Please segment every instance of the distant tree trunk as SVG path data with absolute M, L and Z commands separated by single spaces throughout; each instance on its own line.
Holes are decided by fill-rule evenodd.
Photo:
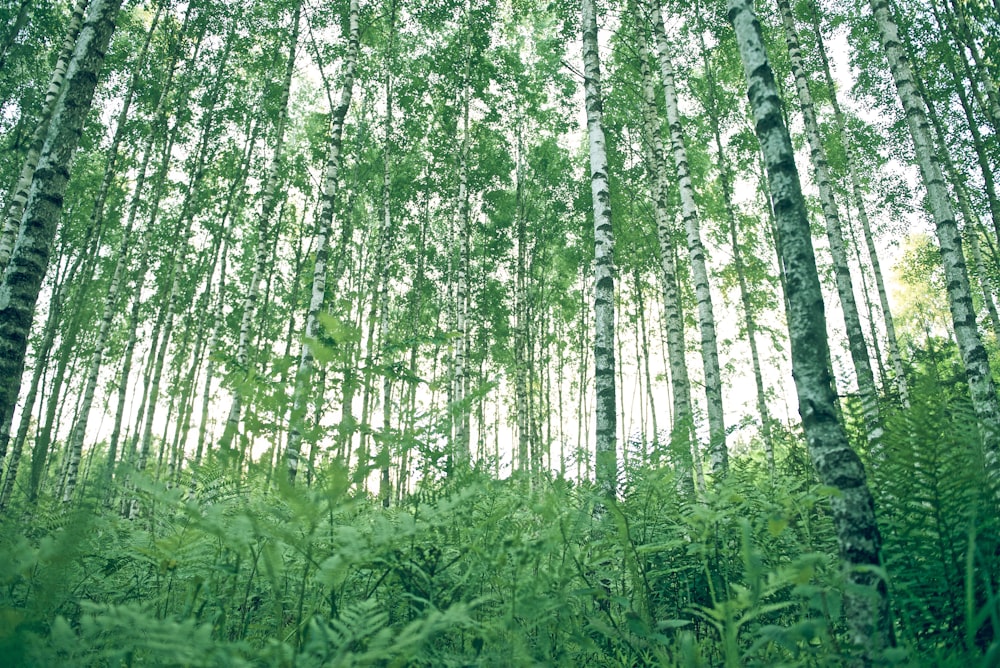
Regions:
M 945 49 L 942 53 L 945 67 L 950 72 L 956 93 L 966 119 L 966 123 L 983 180 L 983 189 L 989 208 L 996 240 L 1000 242 L 1000 198 L 998 198 L 994 173 L 990 163 L 989 153 L 980 128 L 980 120 L 976 117 L 975 112 L 951 49 Z M 931 7 L 938 28 L 943 36 L 953 34 L 956 38 L 955 47 L 964 72 L 968 80 L 973 94 L 981 106 L 985 106 L 976 84 L 976 77 L 962 49 L 962 44 L 957 37 L 959 33 L 946 10 L 943 18 L 936 2 L 932 2 Z M 919 72 L 914 72 L 914 83 L 928 107 L 929 115 L 933 116 L 934 112 L 930 108 L 932 104 L 921 82 Z M 908 45 L 904 45 L 907 57 L 912 61 L 912 48 Z M 947 151 L 948 144 L 942 144 L 942 150 Z M 1000 124 L 994 130 L 1000 133 Z M 995 120 L 1000 120 L 998 115 Z
M 886 331 L 886 337 L 890 360 L 894 373 L 894 383 L 902 405 L 907 408 L 909 404 L 908 386 L 894 323 L 879 259 L 864 199 L 864 193 L 852 139 L 848 136 L 846 120 L 841 108 L 820 28 L 818 2 L 813 0 L 813 25 L 817 48 L 821 61 L 837 127 L 845 147 L 846 166 L 851 183 L 852 191 L 873 272 Z
M 673 67 L 668 52 L 668 46 L 658 0 L 653 0 L 652 19 L 663 86 L 673 156 L 677 174 L 678 185 L 697 302 L 710 435 L 709 452 L 712 473 L 720 477 L 728 472 L 728 454 L 722 395 L 722 384 L 713 306 L 704 247 L 701 239 L 700 218 L 694 198 L 694 190 L 691 180 L 683 129 L 679 112 Z
M 983 105 L 985 111 L 996 133 L 1000 133 L 1000 94 L 976 42 L 971 33 L 965 14 L 964 5 L 956 0 L 950 0 L 950 5 L 957 24 L 957 30 L 954 31 L 959 41 L 959 55 L 964 60 L 968 59 L 964 50 L 967 49 L 975 67 L 970 67 L 969 78 L 970 82 L 974 87 L 980 82 L 987 93 L 987 103 Z
M 828 162 L 802 60 L 797 31 L 788 0 L 777 0 L 782 16 L 787 47 L 810 150 L 810 157 L 823 211 L 838 293 L 844 317 L 849 349 L 857 381 L 868 444 L 874 454 L 880 449 L 883 430 L 874 376 L 855 297 L 838 206 L 834 195 Z
M 451 383 L 450 409 L 451 415 L 453 465 L 466 465 L 470 460 L 469 407 L 466 401 L 466 393 L 468 382 L 467 358 L 468 340 L 467 310 L 469 285 L 469 238 L 471 234 L 470 213 L 469 170 L 471 82 L 471 64 L 472 58 L 471 25 L 465 26 L 464 65 L 460 95 L 461 121 L 461 137 L 458 150 L 457 237 L 447 250 L 452 261 L 453 277 L 451 311 L 455 335 L 452 346 L 450 377 Z M 466 22 L 470 21 L 471 6 L 467 2 L 466 11 Z
M 850 446 L 843 425 L 838 421 L 830 379 L 829 350 L 823 304 L 808 221 L 790 139 L 780 111 L 781 103 L 766 54 L 759 25 L 748 0 L 728 0 L 728 18 L 734 28 L 747 82 L 757 136 L 764 154 L 779 235 L 778 240 L 790 289 L 788 320 L 793 369 L 800 412 L 810 455 L 822 483 L 839 490 L 830 500 L 842 558 L 848 570 L 849 587 L 845 593 L 845 615 L 854 644 L 864 655 L 856 663 L 868 666 L 880 661 L 884 649 L 892 643 L 886 582 L 879 576 L 881 539 L 863 465 Z
M 736 271 L 746 333 L 751 354 L 751 360 L 756 388 L 756 402 L 761 424 L 761 434 L 764 441 L 765 455 L 772 477 L 774 472 L 774 450 L 770 416 L 767 404 L 759 352 L 757 344 L 757 321 L 738 233 L 737 215 L 733 202 L 733 178 L 730 164 L 724 149 L 720 127 L 717 86 L 714 72 L 710 62 L 704 38 L 704 31 L 700 29 L 699 36 L 703 63 L 708 84 L 709 100 L 706 108 L 718 155 L 719 181 L 722 193 L 733 256 L 733 264 Z
M 660 255 L 660 281 L 662 292 L 664 326 L 666 333 L 673 409 L 670 445 L 672 463 L 684 488 L 693 493 L 693 465 L 691 448 L 694 441 L 694 419 L 689 378 L 687 369 L 683 309 L 677 285 L 676 251 L 673 241 L 673 231 L 667 204 L 668 188 L 663 142 L 659 131 L 656 110 L 656 97 L 652 75 L 650 53 L 645 40 L 639 40 L 639 50 L 644 102 L 643 106 L 644 134 L 648 167 Z
M 596 427 L 596 479 L 598 487 L 606 497 L 613 498 L 617 491 L 616 399 L 615 376 L 615 344 L 613 232 L 606 146 L 602 122 L 603 110 L 596 10 L 594 0 L 582 0 L 582 20 L 585 98 L 589 143 L 591 189 L 595 231 L 594 315 L 595 321 L 594 355 L 595 363 Z
M 301 2 L 297 2 L 293 12 L 289 45 L 289 52 L 283 79 L 275 132 L 275 141 L 263 191 L 263 198 L 257 228 L 256 260 L 251 281 L 245 292 L 237 346 L 236 366 L 242 376 L 232 389 L 232 397 L 225 428 L 219 443 L 219 449 L 224 450 L 230 449 L 240 423 L 243 400 L 244 386 L 254 378 L 254 370 L 250 365 L 250 329 L 260 295 L 260 284 L 263 279 L 269 253 L 268 229 L 279 199 L 278 187 L 281 180 L 280 170 L 283 162 L 283 151 L 292 77 L 294 73 L 295 60 L 300 27 Z
M 987 354 L 980 339 L 971 297 L 971 292 L 960 236 L 930 135 L 926 115 L 916 90 L 912 71 L 898 35 L 897 27 L 890 13 L 888 0 L 869 0 L 878 25 L 880 36 L 906 117 L 922 178 L 927 191 L 927 200 L 936 229 L 944 269 L 950 307 L 956 338 L 970 388 L 971 397 L 982 431 L 987 471 L 991 478 L 1000 481 L 1000 410 Z
M 528 238 L 527 230 L 524 175 L 523 171 L 524 153 L 522 135 L 518 132 L 515 174 L 515 222 L 517 251 L 514 275 L 514 328 L 513 335 L 515 408 L 517 432 L 516 469 L 525 475 L 529 470 L 529 455 L 530 441 L 528 421 L 528 380 L 529 370 L 527 366 L 528 326 L 528 283 L 527 270 Z
M 162 373 L 175 322 L 181 311 L 182 282 L 189 267 L 189 247 L 197 197 L 205 175 L 205 166 L 208 161 L 213 128 L 218 112 L 217 106 L 226 77 L 225 73 L 234 41 L 235 31 L 231 30 L 226 39 L 215 70 L 215 78 L 206 102 L 198 144 L 187 178 L 187 188 L 183 198 L 173 237 L 176 246 L 166 260 L 168 281 L 171 286 L 167 302 L 164 324 L 148 391 L 148 402 L 142 434 L 141 446 L 135 468 L 141 472 L 146 469 L 152 441 L 154 419 L 159 395 Z M 137 497 L 132 498 L 127 516 L 134 520 L 139 510 Z
M 393 68 L 395 64 L 396 14 L 397 0 L 391 0 L 389 8 L 389 23 L 384 58 L 385 115 L 383 145 L 383 175 L 381 192 L 382 218 L 379 233 L 379 246 L 374 264 L 377 287 L 371 315 L 374 319 L 376 306 L 379 313 L 379 339 L 378 367 L 382 376 L 382 440 L 377 458 L 380 471 L 379 496 L 384 507 L 388 507 L 391 499 L 391 443 L 390 434 L 391 422 L 392 376 L 388 368 L 391 363 L 392 348 L 389 338 L 389 273 L 395 242 L 396 231 L 393 216 L 392 188 L 393 128 Z
M 316 215 L 318 234 L 310 301 L 306 315 L 305 332 L 294 388 L 289 437 L 285 453 L 289 481 L 294 483 L 298 471 L 303 428 L 310 381 L 314 360 L 310 341 L 315 340 L 319 332 L 318 316 L 325 299 L 327 264 L 330 250 L 329 245 L 339 173 L 342 161 L 341 151 L 343 128 L 352 97 L 355 72 L 359 48 L 359 0 L 350 0 L 348 46 L 343 67 L 343 77 L 337 107 L 332 110 L 331 132 L 327 162 L 320 205 Z
M 47 270 L 57 224 L 62 212 L 64 195 L 69 179 L 72 161 L 90 108 L 107 47 L 114 29 L 121 0 L 94 0 L 83 26 L 68 67 L 63 91 L 56 104 L 27 199 L 18 237 L 0 283 L 0 378 L 6 379 L 0 390 L 0 424 L 9 424 L 17 402 L 31 324 L 42 281 Z
M 637 340 L 646 387 L 650 424 L 652 433 L 651 442 L 653 451 L 659 450 L 659 430 L 656 411 L 653 378 L 650 365 L 650 348 L 647 323 L 647 307 L 644 294 L 643 283 L 637 269 L 635 275 L 635 280 L 639 330 Z M 643 425 L 643 464 L 647 466 L 650 462 L 646 448 L 647 438 L 644 420 Z M 561 372 L 561 354 L 557 369 Z M 561 392 L 561 378 L 557 386 Z M 561 401 L 559 405 L 561 411 Z

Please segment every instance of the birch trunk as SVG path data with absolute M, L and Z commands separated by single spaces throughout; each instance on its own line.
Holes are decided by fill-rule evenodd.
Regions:
M 318 317 L 325 298 L 327 264 L 330 251 L 329 243 L 334 213 L 334 201 L 338 185 L 337 181 L 342 161 L 341 148 L 344 123 L 351 102 L 355 72 L 359 48 L 359 0 L 351 0 L 349 11 L 349 23 L 348 46 L 343 67 L 343 78 L 337 107 L 332 110 L 331 136 L 320 204 L 316 217 L 317 229 L 316 257 L 314 267 L 310 301 L 306 315 L 305 333 L 294 387 L 289 435 L 285 453 L 289 482 L 294 483 L 298 471 L 306 405 L 314 360 L 310 341 L 315 340 L 318 334 Z
M 514 346 L 515 386 L 515 407 L 517 431 L 517 470 L 525 474 L 529 471 L 529 456 L 530 446 L 528 420 L 528 370 L 527 366 L 528 310 L 527 270 L 526 261 L 528 249 L 526 210 L 524 199 L 523 146 L 522 135 L 517 134 L 517 151 L 515 195 L 515 220 L 517 249 L 515 272 Z
M 788 0 L 777 0 L 782 17 L 787 47 L 810 152 L 810 157 L 823 211 L 838 292 L 844 318 L 849 347 L 859 391 L 868 444 L 873 454 L 879 454 L 883 430 L 874 376 L 855 297 L 852 277 L 850 272 L 838 206 L 834 196 L 827 158 L 807 81 L 794 20 Z
M 616 395 L 615 378 L 615 342 L 613 232 L 606 146 L 602 121 L 603 107 L 595 0 L 582 0 L 582 26 L 585 98 L 589 145 L 591 188 L 595 233 L 594 307 L 595 329 L 594 340 L 596 415 L 595 453 L 596 457 L 595 477 L 599 489 L 607 498 L 614 498 L 617 492 Z
M 0 513 L 6 507 L 12 493 L 31 420 L 31 414 L 42 377 L 53 347 L 62 309 L 64 283 L 57 278 L 56 286 L 49 304 L 49 312 L 41 341 L 37 348 L 33 373 L 13 444 L 0 497 Z M 9 436 L 12 425 L 4 424 L 0 433 L 0 465 L 6 454 Z
M 927 118 L 915 87 L 913 73 L 898 35 L 897 27 L 890 13 L 887 0 L 869 0 L 909 128 L 916 157 L 927 193 L 927 200 L 936 229 L 946 280 L 949 302 L 956 338 L 970 388 L 971 399 L 981 427 L 987 471 L 994 480 L 1000 479 L 1000 409 L 987 355 L 978 332 L 960 234 L 930 135 Z
M 288 112 L 290 91 L 295 62 L 300 26 L 301 2 L 297 2 L 294 8 L 288 58 L 284 74 L 275 133 L 275 143 L 265 183 L 260 213 L 257 224 L 257 239 L 254 272 L 244 297 L 238 339 L 236 365 L 243 378 L 233 388 L 231 402 L 224 431 L 218 446 L 223 450 L 229 449 L 236 434 L 241 417 L 244 386 L 254 378 L 254 370 L 250 365 L 250 331 L 260 294 L 260 284 L 263 279 L 270 250 L 268 240 L 268 230 L 278 202 L 278 190 Z
M 886 338 L 890 360 L 894 374 L 893 381 L 903 407 L 909 407 L 909 391 L 892 313 L 864 197 L 864 194 L 852 139 L 848 136 L 846 120 L 840 105 L 819 23 L 819 5 L 814 0 L 813 11 L 813 21 L 814 35 L 834 113 L 834 119 L 845 146 L 846 165 L 858 218 L 861 225 L 869 260 L 871 264 L 886 332 Z
M 694 421 L 690 384 L 686 363 L 686 351 L 683 310 L 677 284 L 676 251 L 673 241 L 673 232 L 667 205 L 668 187 L 663 142 L 659 131 L 656 110 L 656 96 L 652 74 L 650 53 L 645 40 L 639 40 L 640 63 L 643 91 L 644 137 L 647 148 L 646 155 L 651 181 L 651 188 L 660 254 L 660 278 L 664 308 L 663 317 L 667 341 L 667 355 L 669 364 L 673 411 L 670 444 L 673 464 L 684 487 L 693 492 L 693 467 L 691 447 L 694 441 Z
M 29 191 L 40 160 L 43 149 L 49 133 L 49 126 L 55 112 L 58 99 L 65 83 L 69 64 L 82 28 L 88 0 L 77 0 L 73 7 L 71 19 L 45 95 L 38 123 L 28 142 L 28 151 L 10 201 L 5 209 L 2 228 L 0 232 L 0 273 L 4 272 L 9 261 L 22 221 L 22 216 L 29 197 Z M 100 49 L 102 62 L 105 46 Z M 95 77 L 101 66 L 97 66 Z
M 164 324 L 148 393 L 148 404 L 142 434 L 141 446 L 136 464 L 137 471 L 144 471 L 147 465 L 152 441 L 154 416 L 156 411 L 162 373 L 175 322 L 181 311 L 182 278 L 188 269 L 188 255 L 191 235 L 195 214 L 194 208 L 205 173 L 205 166 L 208 161 L 213 127 L 218 111 L 217 106 L 225 79 L 225 74 L 234 40 L 235 32 L 231 30 L 227 37 L 215 71 L 214 83 L 208 94 L 198 146 L 188 173 L 188 183 L 179 214 L 174 235 L 177 245 L 169 259 L 168 281 L 171 286 L 167 302 Z M 128 518 L 135 519 L 139 510 L 138 499 L 133 496 L 128 511 Z
M 756 389 L 756 404 L 761 423 L 761 434 L 764 441 L 765 455 L 773 479 L 774 471 L 774 447 L 771 426 L 771 419 L 767 405 L 757 340 L 758 329 L 757 321 L 738 232 L 737 217 L 733 201 L 733 174 L 723 146 L 719 115 L 717 83 L 704 38 L 704 30 L 699 23 L 699 37 L 702 54 L 702 60 L 707 80 L 709 97 L 707 108 L 709 120 L 718 155 L 719 182 L 726 214 L 733 257 L 733 264 L 736 271 L 746 333 L 751 354 L 751 359 Z
M 843 425 L 838 421 L 830 379 L 829 351 L 823 303 L 805 206 L 788 131 L 781 116 L 781 103 L 765 51 L 759 25 L 748 0 L 728 0 L 728 19 L 734 28 L 748 86 L 755 127 L 767 168 L 769 186 L 779 233 L 778 242 L 790 290 L 788 320 L 793 369 L 800 412 L 810 455 L 822 483 L 836 488 L 839 493 L 830 499 L 841 557 L 845 563 L 849 585 L 845 593 L 845 615 L 854 645 L 861 653 L 854 665 L 871 665 L 880 660 L 883 650 L 890 645 L 890 622 L 886 583 L 879 577 L 881 538 L 875 518 L 873 498 L 868 488 L 863 464 L 850 447 Z
M 981 83 L 987 94 L 987 103 L 982 104 L 996 133 L 1000 133 L 1000 94 L 974 38 L 971 33 L 962 4 L 956 0 L 950 0 L 950 6 L 959 28 L 955 32 L 959 39 L 959 51 L 963 60 L 968 59 L 964 51 L 967 49 L 975 66 L 975 71 L 969 71 L 970 84 L 975 88 L 977 81 Z
M 396 22 L 397 2 L 392 0 L 389 7 L 389 33 L 384 56 L 385 118 L 383 145 L 383 173 L 381 193 L 382 215 L 378 254 L 375 263 L 377 282 L 376 300 L 379 310 L 379 353 L 378 365 L 382 374 L 382 439 L 377 461 L 380 468 L 380 479 L 379 496 L 384 507 L 388 507 L 391 499 L 391 442 L 390 438 L 392 397 L 392 375 L 389 370 L 393 348 L 389 339 L 389 302 L 388 285 L 396 232 L 393 216 L 392 198 L 394 83 L 392 74 L 395 61 Z M 371 312 L 374 316 L 374 304 Z
M 0 378 L 7 379 L 0 391 L 0 424 L 9 423 L 17 402 L 30 328 L 42 281 L 47 270 L 57 224 L 62 212 L 63 198 L 70 175 L 72 160 L 81 137 L 85 119 L 89 113 L 99 74 L 120 6 L 120 0 L 95 0 L 84 23 L 67 69 L 65 87 L 56 104 L 28 196 L 17 240 L 0 284 Z
M 656 48 L 663 86 L 672 152 L 676 169 L 691 268 L 697 302 L 710 438 L 708 449 L 712 473 L 718 476 L 725 475 L 728 469 L 728 454 L 722 397 L 722 385 L 713 306 L 704 247 L 701 239 L 699 214 L 695 202 L 682 126 L 678 106 L 673 66 L 669 57 L 667 41 L 658 0 L 653 0 L 652 19 L 656 40 Z

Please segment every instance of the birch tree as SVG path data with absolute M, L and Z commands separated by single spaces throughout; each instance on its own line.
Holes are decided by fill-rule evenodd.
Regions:
M 602 121 L 603 112 L 597 15 L 595 0 L 582 0 L 582 22 L 585 96 L 590 162 L 590 175 L 595 237 L 594 304 L 595 331 L 594 340 L 596 414 L 596 478 L 599 489 L 606 497 L 614 497 L 617 489 L 616 397 L 615 378 L 614 258 L 613 253 L 614 243 L 606 145 Z
M 305 329 L 292 400 L 292 412 L 285 458 L 289 481 L 294 483 L 298 471 L 306 405 L 314 362 L 314 355 L 311 347 L 319 332 L 319 314 L 325 300 L 327 267 L 330 251 L 330 241 L 339 173 L 342 162 L 341 150 L 344 125 L 351 102 L 360 41 L 359 14 L 359 0 L 351 0 L 348 19 L 347 50 L 343 63 L 341 87 L 336 107 L 332 111 L 330 138 L 320 203 L 316 216 L 317 238 L 310 299 L 306 315 Z
M 876 20 L 881 41 L 905 116 L 923 183 L 927 193 L 927 202 L 935 227 L 945 274 L 950 309 L 956 338 L 969 384 L 971 398 L 982 432 L 987 471 L 994 480 L 1000 479 L 1000 408 L 987 354 L 980 337 L 975 316 L 961 238 L 930 134 L 926 113 L 916 91 L 913 72 L 898 35 L 898 28 L 891 14 L 887 0 L 870 0 L 869 4 Z
M 269 231 L 279 198 L 278 186 L 280 181 L 291 85 L 294 72 L 300 26 L 301 2 L 297 2 L 293 9 L 287 59 L 278 104 L 278 115 L 275 132 L 275 141 L 265 181 L 261 206 L 256 231 L 257 238 L 254 271 L 243 300 L 237 347 L 236 366 L 241 375 L 240 381 L 232 388 L 232 398 L 223 434 L 219 443 L 220 449 L 229 449 L 236 434 L 241 417 L 245 385 L 255 377 L 250 364 L 250 331 L 260 294 L 260 284 L 263 279 L 269 254 Z
M 46 272 L 74 156 L 82 135 L 83 125 L 90 110 L 98 78 L 121 4 L 120 0 L 95 0 L 89 10 L 67 68 L 65 87 L 56 104 L 27 198 L 19 233 L 0 285 L 0 378 L 7 379 L 0 390 L 0 424 L 10 424 L 19 392 L 29 333 L 42 281 Z
M 824 147 L 802 59 L 797 30 L 788 0 L 777 0 L 782 17 L 786 42 L 800 108 L 803 117 L 813 170 L 821 201 L 839 297 L 846 328 L 849 348 L 858 387 L 869 447 L 877 454 L 883 432 L 877 390 L 854 292 L 853 282 L 848 262 L 838 205 L 835 199 L 826 151 Z
M 715 318 L 707 265 L 706 252 L 701 236 L 701 223 L 691 178 L 684 132 L 679 111 L 674 72 L 658 0 L 652 0 L 652 21 L 665 101 L 672 153 L 676 170 L 687 243 L 698 308 L 698 319 L 701 338 L 701 347 L 710 435 L 709 454 L 713 474 L 724 475 L 728 468 L 728 454 L 722 395 L 722 384 L 719 360 Z
M 845 593 L 845 613 L 853 644 L 861 653 L 857 665 L 874 665 L 891 642 L 886 583 L 879 574 L 881 538 L 863 464 L 850 446 L 843 425 L 838 420 L 831 380 L 825 315 L 806 210 L 788 131 L 781 113 L 781 102 L 763 43 L 760 27 L 748 0 L 728 0 L 727 16 L 734 28 L 746 79 L 756 132 L 763 153 L 778 232 L 778 243 L 788 286 L 788 324 L 794 376 L 801 417 L 809 452 L 821 482 L 839 490 L 830 500 L 840 551 L 850 587 Z

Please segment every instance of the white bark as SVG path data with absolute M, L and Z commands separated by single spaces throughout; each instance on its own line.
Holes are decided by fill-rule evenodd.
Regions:
M 796 27 L 788 0 L 778 0 L 778 6 L 782 16 L 787 46 L 810 153 L 811 160 L 824 216 L 838 293 L 844 317 L 849 349 L 857 381 L 868 443 L 873 453 L 878 453 L 883 432 L 877 390 L 855 296 L 844 240 L 839 210 L 833 191 L 828 162 L 803 64 Z
M 595 448 L 597 485 L 605 496 L 614 497 L 617 490 L 617 458 L 616 425 L 614 276 L 613 249 L 614 244 L 606 146 L 602 122 L 603 110 L 596 10 L 594 0 L 582 0 L 582 22 L 585 98 L 589 145 L 591 187 L 595 232 L 595 277 L 594 296 L 595 330 L 594 348 L 595 356 L 596 430 Z
M 289 481 L 294 483 L 298 471 L 306 402 L 308 401 L 309 386 L 314 360 L 310 342 L 317 337 L 319 324 L 318 319 L 325 299 L 327 266 L 330 250 L 329 242 L 334 214 L 334 199 L 337 193 L 339 172 L 342 162 L 341 149 L 344 124 L 352 97 L 355 72 L 359 48 L 359 0 L 350 0 L 348 46 L 343 68 L 343 78 L 337 106 L 332 112 L 331 135 L 320 204 L 316 215 L 317 227 L 316 257 L 314 266 L 310 300 L 306 316 L 305 331 L 293 394 L 292 409 L 288 441 L 285 452 Z
M 694 188 L 691 180 L 683 129 L 679 113 L 673 66 L 669 56 L 669 51 L 658 0 L 653 0 L 652 19 L 656 40 L 656 48 L 663 86 L 672 152 L 676 169 L 689 256 L 697 303 L 710 439 L 708 451 L 713 475 L 724 475 L 728 468 L 728 454 L 722 396 L 722 386 L 714 312 L 705 251 L 700 232 L 700 219 L 694 197 Z
M 237 348 L 236 365 L 241 374 L 241 381 L 235 385 L 224 431 L 219 444 L 221 450 L 230 448 L 238 429 L 242 411 L 244 385 L 254 377 L 254 370 L 250 366 L 250 331 L 260 294 L 260 285 L 263 279 L 270 250 L 268 232 L 278 201 L 278 187 L 281 180 L 280 169 L 282 165 L 285 130 L 288 114 L 289 99 L 300 26 L 301 2 L 296 4 L 292 19 L 292 31 L 289 44 L 289 52 L 284 73 L 275 132 L 275 143 L 265 182 L 260 213 L 257 224 L 257 240 L 253 275 L 244 296 Z
M 673 403 L 673 422 L 670 441 L 672 462 L 684 488 L 691 489 L 693 467 L 691 445 L 694 441 L 694 419 L 692 407 L 691 390 L 686 363 L 686 351 L 683 310 L 678 290 L 675 259 L 676 251 L 673 241 L 673 231 L 667 203 L 668 190 L 664 148 L 656 114 L 656 95 L 652 75 L 650 53 L 645 40 L 639 40 L 639 51 L 643 93 L 644 139 L 647 146 L 646 157 L 651 178 L 651 192 L 660 253 L 660 279 L 664 309 L 664 316 Z
M 875 280 L 885 327 L 889 355 L 894 374 L 893 380 L 901 402 L 904 407 L 909 407 L 908 386 L 892 313 L 888 299 L 886 288 L 866 206 L 852 139 L 848 136 L 846 120 L 840 105 L 820 29 L 817 2 L 814 6 L 814 34 L 816 38 L 819 55 L 822 63 L 836 123 L 845 147 L 846 165 L 858 214 Z
M 77 0 L 73 8 L 70 22 L 45 95 L 38 123 L 28 143 L 28 151 L 10 201 L 5 209 L 2 228 L 0 232 L 0 274 L 4 271 L 9 261 L 22 220 L 22 215 L 28 200 L 29 192 L 49 131 L 49 125 L 65 82 L 69 64 L 83 23 L 88 0 Z
M 58 221 L 62 212 L 63 198 L 69 179 L 73 157 L 80 140 L 84 122 L 90 110 L 98 78 L 120 6 L 120 0 L 95 0 L 88 13 L 67 68 L 65 87 L 56 104 L 28 196 L 16 243 L 0 284 L 0 378 L 5 379 L 0 390 L 0 424 L 10 423 L 19 391 L 29 333 L 42 281 L 47 270 Z
M 957 342 L 969 383 L 972 402 L 981 428 L 988 475 L 1000 480 L 1000 409 L 987 355 L 978 331 L 961 239 L 939 163 L 931 138 L 926 114 L 916 90 L 912 70 L 898 36 L 897 27 L 890 13 L 887 0 L 870 0 L 870 5 L 878 25 L 882 46 L 885 51 L 910 132 L 917 161 L 927 193 L 927 201 L 935 226 L 945 273 L 949 303 Z
M 768 181 L 778 231 L 779 250 L 783 259 L 788 287 L 788 321 L 794 379 L 809 452 L 821 482 L 839 490 L 830 500 L 841 556 L 846 565 L 849 587 L 845 592 L 845 615 L 854 645 L 862 655 L 850 665 L 870 665 L 880 660 L 883 651 L 890 643 L 890 623 L 886 583 L 876 574 L 880 564 L 881 537 L 875 520 L 874 505 L 861 461 L 850 447 L 843 425 L 838 421 L 831 383 L 825 315 L 807 216 L 790 138 L 781 114 L 781 103 L 763 43 L 759 25 L 748 0 L 728 0 L 728 19 L 733 24 L 748 86 L 755 128 L 767 167 Z

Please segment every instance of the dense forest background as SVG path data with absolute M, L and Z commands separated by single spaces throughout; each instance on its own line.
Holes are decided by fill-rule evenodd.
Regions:
M 996 0 L 674 1 L 271 0 L 0 0 L 0 564 L 0 663 L 13 666 L 641 666 L 994 666 L 1000 664 L 1000 412 L 996 390 L 1000 216 L 995 174 L 1000 158 L 1000 6 Z

